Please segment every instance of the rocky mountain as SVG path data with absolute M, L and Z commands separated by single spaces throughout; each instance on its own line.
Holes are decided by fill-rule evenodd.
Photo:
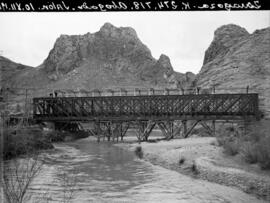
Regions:
M 0 71 L 1 75 L 0 80 L 0 89 L 4 87 L 7 88 L 13 89 L 14 88 L 28 88 L 41 87 L 45 87 L 50 84 L 50 81 L 44 73 L 43 71 L 37 68 L 32 67 L 17 63 L 6 58 L 2 56 L 0 56 Z
M 89 33 L 82 35 L 61 35 L 56 41 L 48 56 L 40 66 L 36 68 L 29 68 L 9 81 L 10 85 L 16 87 L 37 87 L 51 89 L 71 89 L 78 90 L 82 89 L 89 90 L 99 88 L 139 88 L 147 88 L 152 87 L 159 88 L 185 86 L 189 85 L 190 81 L 194 79 L 195 75 L 191 73 L 185 74 L 178 73 L 173 70 L 169 57 L 162 54 L 158 60 L 152 57 L 151 52 L 139 39 L 134 29 L 129 27 L 122 27 L 118 28 L 109 23 L 105 23 L 97 33 Z
M 214 39 L 205 53 L 203 65 L 199 73 L 196 77 L 196 84 L 202 88 L 209 88 L 215 86 L 216 91 L 223 92 L 246 92 L 246 87 L 249 86 L 249 92 L 259 93 L 259 104 L 266 117 L 270 117 L 270 27 L 256 31 L 250 35 L 244 28 L 233 24 L 228 25 L 225 25 L 217 29 L 214 34 Z
M 55 82 L 56 86 L 61 88 L 66 87 L 73 89 L 82 89 L 125 87 L 166 87 L 179 85 L 177 74 L 171 66 L 170 59 L 166 56 L 162 54 L 158 60 L 152 57 L 151 52 L 140 40 L 137 35 L 135 30 L 129 27 L 122 27 L 118 28 L 109 23 L 105 23 L 97 33 L 88 33 L 84 35 L 62 35 L 57 39 L 53 48 L 44 62 L 39 68 L 47 74 L 49 79 Z
M 9 86 L 9 82 L 11 81 L 13 77 L 15 77 L 23 72 L 28 70 L 32 68 L 31 67 L 16 63 L 2 56 L 0 56 L 0 71 L 1 75 L 0 80 L 0 87 Z

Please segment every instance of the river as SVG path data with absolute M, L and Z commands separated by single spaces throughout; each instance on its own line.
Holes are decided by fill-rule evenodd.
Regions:
M 239 203 L 243 202 L 248 203 L 261 202 L 256 198 L 236 189 L 192 178 L 147 162 L 139 159 L 135 157 L 134 153 L 127 151 L 115 146 L 111 143 L 105 142 L 98 143 L 88 138 L 70 142 L 54 144 L 55 150 L 47 151 L 42 156 L 44 163 L 43 169 L 35 180 L 30 190 L 33 194 L 31 202 L 44 202 L 47 198 L 48 202 L 68 202 L 69 199 L 72 202 L 168 202 L 185 202 L 189 203 L 212 202 L 235 202 Z

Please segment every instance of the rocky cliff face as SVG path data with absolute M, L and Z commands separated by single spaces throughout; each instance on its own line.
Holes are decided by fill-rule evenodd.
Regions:
M 47 73 L 49 79 L 53 80 L 61 87 L 63 86 L 71 88 L 77 87 L 94 88 L 103 88 L 111 86 L 163 86 L 177 86 L 178 82 L 174 78 L 169 82 L 168 78 L 173 75 L 177 79 L 177 75 L 174 71 L 171 65 L 170 60 L 167 56 L 163 55 L 157 60 L 153 58 L 150 51 L 139 39 L 134 29 L 127 27 L 122 27 L 118 28 L 108 23 L 106 23 L 97 33 L 88 33 L 84 35 L 76 35 L 70 36 L 66 35 L 62 35 L 57 39 L 53 49 L 50 52 L 47 58 L 41 66 L 42 70 Z
M 211 44 L 205 53 L 203 65 L 213 60 L 218 56 L 219 57 L 224 57 L 229 50 L 231 46 L 232 46 L 239 41 L 249 36 L 249 33 L 243 28 L 233 24 L 229 24 L 231 25 L 226 25 L 222 26 L 215 31 L 214 34 L 214 38 Z
M 4 76 L 5 80 L 9 80 L 9 86 L 16 87 L 33 87 L 43 89 L 69 89 L 78 90 L 82 89 L 89 90 L 99 88 L 151 88 L 162 88 L 169 87 L 173 88 L 188 85 L 194 77 L 188 73 L 187 75 L 175 72 L 171 64 L 168 56 L 162 54 L 158 60 L 152 57 L 151 52 L 140 40 L 137 35 L 135 30 L 129 27 L 122 27 L 118 28 L 106 22 L 98 32 L 81 35 L 61 35 L 56 41 L 48 56 L 40 66 L 36 68 L 29 67 L 15 75 L 14 68 L 8 69 L 12 77 Z M 17 63 L 12 62 L 14 64 L 5 67 L 12 67 Z
M 205 52 L 204 63 L 199 73 L 196 78 L 196 84 L 202 88 L 208 88 L 214 85 L 219 92 L 246 92 L 246 87 L 249 86 L 249 92 L 255 92 L 259 93 L 259 104 L 266 117 L 270 117 L 270 27 L 261 30 L 257 30 L 250 35 L 245 29 L 238 26 L 230 24 L 231 25 L 226 25 L 219 28 L 215 31 L 214 38 L 210 46 Z

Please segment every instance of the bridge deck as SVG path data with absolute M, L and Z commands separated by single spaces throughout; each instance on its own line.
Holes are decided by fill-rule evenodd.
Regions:
M 258 94 L 202 94 L 198 95 L 160 95 L 138 96 L 109 96 L 87 97 L 51 97 L 33 98 L 33 113 L 34 119 L 42 121 L 78 121 L 101 120 L 118 120 L 122 121 L 149 120 L 193 120 L 197 119 L 204 120 L 234 120 L 250 118 L 256 118 L 259 112 L 258 107 Z

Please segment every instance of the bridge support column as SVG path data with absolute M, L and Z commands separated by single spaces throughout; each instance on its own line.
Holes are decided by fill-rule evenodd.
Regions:
M 206 130 L 209 135 L 214 136 L 215 136 L 215 120 L 213 120 L 211 124 L 212 125 L 208 125 L 205 121 L 200 121 L 201 126 Z
M 101 136 L 103 136 L 103 140 L 104 142 L 107 136 L 107 141 L 110 141 L 111 137 L 111 123 L 106 121 L 105 122 L 103 121 L 104 122 L 99 122 L 98 126 L 99 132 L 99 136 L 101 139 Z
M 94 125 L 95 131 L 97 138 L 97 142 L 100 142 L 101 131 L 100 126 L 100 122 L 95 122 Z
M 108 122 L 104 125 L 106 125 L 105 133 L 104 133 L 107 137 L 107 141 L 110 141 L 112 133 L 111 132 L 111 122 Z
M 123 138 L 126 134 L 127 130 L 129 129 L 130 123 L 126 122 L 114 122 L 116 123 L 109 121 L 95 121 L 94 124 L 93 129 L 89 130 L 92 135 L 96 137 L 98 142 L 100 142 L 102 137 L 104 142 L 107 137 L 107 141 L 115 141 L 115 139 L 118 143 L 119 139 L 120 136 L 122 141 L 123 139 Z
M 143 141 L 147 141 L 149 136 L 156 124 L 156 122 L 154 122 L 150 120 L 151 121 L 139 121 L 136 123 L 138 128 L 137 127 L 136 135 L 138 139 L 139 143 L 143 140 Z
M 122 142 L 123 140 L 124 134 L 123 133 L 124 129 L 123 131 L 123 123 L 121 123 L 119 133 L 120 131 L 120 138 Z
M 212 128 L 213 136 L 217 135 L 216 134 L 216 124 L 215 126 L 216 122 L 214 119 L 212 122 Z
M 188 130 L 184 130 L 184 136 L 182 137 L 186 138 L 190 135 L 195 126 L 200 122 L 200 120 L 196 120 L 191 126 Z
M 116 138 L 117 143 L 119 140 L 119 131 L 120 125 L 121 124 L 117 123 L 113 126 L 112 134 L 113 138 L 113 141 L 115 141 L 115 136 Z
M 120 125 L 120 132 L 119 132 L 121 139 L 122 142 L 123 140 L 123 138 L 126 134 L 129 128 L 130 124 L 129 122 L 122 122 Z
M 175 134 L 174 133 L 174 122 L 172 121 L 166 121 L 162 122 L 162 121 L 158 123 L 158 125 L 160 129 L 162 132 L 162 133 L 167 140 L 171 139 L 173 138 Z
M 181 131 L 183 127 L 182 122 L 176 121 L 174 121 L 174 129 L 173 134 L 174 134 L 173 138 L 176 137 L 180 137 L 181 135 Z
M 118 123 L 111 123 L 111 128 L 110 126 L 111 130 L 111 135 L 114 143 L 116 137 L 117 143 L 119 140 L 120 131 L 121 123 L 117 122 Z
M 185 120 L 182 121 L 183 129 L 183 138 L 184 136 L 185 135 L 187 134 L 187 121 Z
M 94 124 L 94 130 L 90 130 L 91 134 L 95 136 L 96 138 L 97 136 L 97 142 L 100 142 L 101 140 L 102 135 L 103 137 L 103 141 L 105 141 L 105 137 L 107 136 L 108 141 L 110 140 L 110 136 L 108 136 L 109 130 L 108 123 L 104 123 L 99 121 L 95 121 Z

